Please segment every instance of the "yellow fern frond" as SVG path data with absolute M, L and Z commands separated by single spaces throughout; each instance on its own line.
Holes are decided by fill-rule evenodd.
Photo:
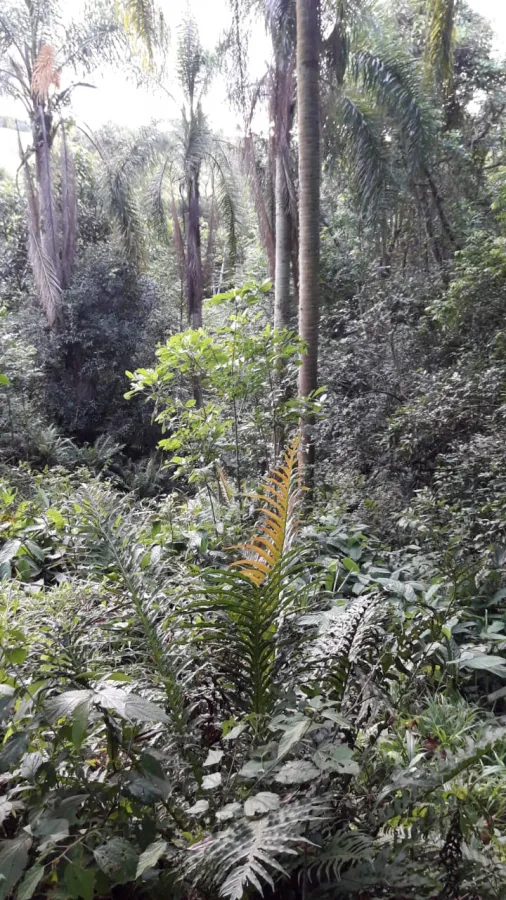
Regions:
M 38 102 L 42 102 L 47 99 L 49 88 L 53 85 L 59 88 L 60 84 L 60 75 L 57 67 L 53 48 L 47 44 L 41 47 L 39 54 L 34 66 L 32 78 L 32 92 L 34 97 Z
M 297 467 L 297 453 L 300 439 L 297 435 L 285 452 L 283 461 L 268 477 L 263 485 L 263 492 L 252 495 L 261 502 L 263 506 L 257 532 L 249 541 L 240 547 L 245 557 L 231 564 L 254 583 L 259 586 L 269 577 L 284 555 L 289 550 L 297 529 L 296 509 L 301 494 L 301 490 Z

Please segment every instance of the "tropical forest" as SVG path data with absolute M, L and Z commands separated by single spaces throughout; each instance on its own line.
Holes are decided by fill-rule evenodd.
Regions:
M 506 900 L 506 5 L 503 0 L 0 0 L 0 900 Z

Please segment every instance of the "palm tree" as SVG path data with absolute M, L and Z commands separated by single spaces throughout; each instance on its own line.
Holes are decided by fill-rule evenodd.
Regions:
M 21 167 L 25 177 L 28 211 L 29 254 L 39 301 L 51 329 L 62 324 L 61 293 L 69 284 L 76 244 L 77 210 L 74 161 L 67 137 L 64 113 L 74 90 L 83 84 L 79 80 L 61 89 L 61 74 L 70 70 L 79 75 L 90 71 L 106 59 L 119 58 L 118 51 L 133 30 L 152 48 L 162 33 L 153 0 L 125 0 L 121 3 L 98 3 L 84 20 L 64 24 L 62 5 L 54 0 L 11 0 L 0 12 L 0 94 L 7 94 L 23 105 L 31 126 L 33 145 L 21 153 Z M 55 177 L 55 149 L 60 131 L 59 177 Z M 122 13 L 123 23 L 118 18 L 118 12 Z
M 290 319 L 290 272 L 293 267 L 293 287 L 297 288 L 297 268 L 294 262 L 298 240 L 298 217 L 296 191 L 292 160 L 291 146 L 295 107 L 295 17 L 292 0 L 267 0 L 267 19 L 272 38 L 274 61 L 270 81 L 270 119 L 274 124 L 273 140 L 275 220 L 274 327 L 280 329 L 287 327 Z
M 299 208 L 300 247 L 299 252 L 299 334 L 306 346 L 299 372 L 299 397 L 305 400 L 317 389 L 318 357 L 320 213 L 320 101 L 319 64 L 320 40 L 320 0 L 296 0 L 297 46 L 297 91 L 300 201 Z M 313 418 L 310 414 L 304 416 L 301 425 L 302 436 L 300 455 L 304 479 L 310 482 L 315 458 L 315 445 L 312 433 Z
M 229 265 L 234 265 L 236 251 L 237 205 L 235 183 L 228 145 L 211 131 L 204 112 L 202 102 L 209 85 L 212 72 L 212 61 L 203 50 L 195 20 L 189 16 L 181 25 L 177 55 L 177 74 L 184 101 L 179 122 L 175 126 L 174 133 L 160 148 L 162 165 L 156 176 L 152 194 L 154 219 L 163 226 L 166 218 L 171 219 L 173 237 L 181 268 L 185 271 L 188 323 L 194 330 L 202 326 L 202 308 L 208 265 L 203 266 L 201 224 L 204 208 L 202 193 L 202 178 L 204 171 L 209 172 L 211 187 L 208 221 L 208 248 L 211 253 L 218 216 L 226 229 L 228 240 Z

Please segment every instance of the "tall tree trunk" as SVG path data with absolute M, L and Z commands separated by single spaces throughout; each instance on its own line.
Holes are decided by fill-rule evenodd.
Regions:
M 292 229 L 288 204 L 289 200 L 283 161 L 278 153 L 276 160 L 275 205 L 276 209 L 275 230 L 275 289 L 274 312 L 274 328 L 283 329 L 288 325 L 290 314 L 290 274 L 291 252 L 291 233 Z
M 190 175 L 187 182 L 188 200 L 188 224 L 186 262 L 187 268 L 187 286 L 188 320 L 191 328 L 197 329 L 202 326 L 203 280 L 201 249 L 199 181 L 198 171 Z
M 299 250 L 299 334 L 306 344 L 307 352 L 303 356 L 299 374 L 299 397 L 305 399 L 317 388 L 318 362 L 319 295 L 319 250 L 320 156 L 319 73 L 320 1 L 316 0 L 296 0 L 297 28 L 297 80 L 300 205 L 299 224 L 300 243 Z M 309 414 L 303 416 L 301 424 L 302 437 L 300 457 L 303 477 L 311 484 L 314 471 L 315 453 L 314 418 Z

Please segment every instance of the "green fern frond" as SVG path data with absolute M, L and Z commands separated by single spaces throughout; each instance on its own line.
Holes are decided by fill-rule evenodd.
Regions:
M 339 831 L 324 846 L 321 853 L 317 855 L 315 859 L 310 861 L 309 868 L 310 872 L 315 874 L 319 882 L 340 880 L 343 868 L 358 863 L 371 863 L 374 846 L 374 839 L 371 835 L 356 831 Z
M 211 570 L 206 573 L 200 596 L 192 598 L 185 613 L 187 628 L 194 628 L 193 623 L 198 615 L 198 629 L 194 630 L 195 640 L 206 654 L 212 667 L 218 670 L 218 680 L 233 688 L 234 703 L 238 712 L 260 718 L 271 712 L 287 678 L 295 679 L 302 659 L 300 647 L 307 638 L 306 634 L 289 628 L 316 588 L 315 583 L 305 578 L 308 550 L 292 546 L 297 530 L 296 510 L 300 492 L 297 474 L 297 439 L 285 454 L 283 463 L 265 480 L 259 498 L 263 506 L 258 532 L 241 548 L 245 555 L 226 570 Z
M 90 486 L 81 491 L 75 503 L 75 510 L 79 517 L 79 545 L 75 551 L 96 573 L 121 584 L 131 604 L 134 616 L 130 639 L 134 647 L 136 643 L 143 649 L 144 667 L 159 678 L 166 694 L 170 714 L 177 732 L 183 737 L 186 732 L 187 719 L 182 688 L 182 676 L 190 661 L 187 647 L 185 658 L 171 642 L 166 627 L 169 616 L 168 602 L 162 588 L 168 577 L 167 563 L 150 553 L 141 538 L 149 523 L 149 510 L 131 507 L 128 500 L 119 501 L 116 493 Z
M 297 855 L 297 850 L 310 843 L 303 835 L 309 824 L 324 817 L 323 809 L 313 802 L 289 804 L 259 819 L 242 818 L 228 829 L 206 837 L 190 849 L 185 869 L 188 876 L 194 878 L 197 883 L 217 888 L 220 896 L 232 900 L 240 900 L 248 894 L 248 888 L 254 888 L 262 895 L 264 884 L 274 888 L 274 873 L 287 877 L 287 872 L 279 861 L 280 857 Z

